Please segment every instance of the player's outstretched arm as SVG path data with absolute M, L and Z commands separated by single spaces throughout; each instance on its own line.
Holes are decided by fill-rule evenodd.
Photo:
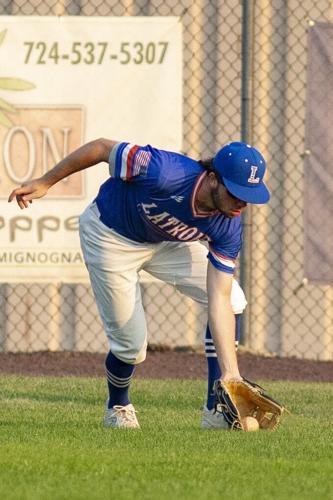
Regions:
M 222 380 L 241 379 L 239 371 L 237 357 L 235 349 L 235 320 L 230 301 L 232 282 L 232 275 L 217 270 L 209 261 L 208 265 L 207 278 L 208 304 L 208 319 L 218 359 L 222 373 Z
M 11 202 L 15 197 L 20 209 L 27 208 L 33 199 L 41 198 L 48 192 L 49 188 L 61 180 L 76 172 L 80 171 L 104 161 L 108 161 L 110 151 L 117 142 L 105 139 L 97 139 L 82 146 L 70 154 L 62 160 L 49 171 L 39 178 L 28 181 L 24 183 L 19 187 L 13 190 L 9 196 L 8 202 Z

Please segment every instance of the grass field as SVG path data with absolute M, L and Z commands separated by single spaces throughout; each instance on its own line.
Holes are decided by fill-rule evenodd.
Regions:
M 199 425 L 205 387 L 205 381 L 177 381 L 135 380 L 131 396 L 136 405 L 142 430 L 105 430 L 101 425 L 105 395 L 105 388 L 103 379 L 69 378 L 37 378 L 8 376 L 0 379 L 0 495 L 2 500 L 13 499 L 45 500 L 72 499 L 217 499 L 333 499 L 333 475 L 332 430 L 333 384 L 313 384 L 282 382 L 265 382 L 265 387 L 288 406 L 293 414 L 285 418 L 281 427 L 275 432 L 247 433 L 201 430 Z

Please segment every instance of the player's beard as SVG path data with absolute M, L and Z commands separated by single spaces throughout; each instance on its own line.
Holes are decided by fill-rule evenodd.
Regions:
M 218 186 L 212 189 L 211 195 L 214 206 L 214 209 L 221 213 L 223 215 L 228 218 L 232 218 L 238 215 L 240 215 L 241 209 L 232 205 L 232 202 L 228 201 L 228 196 L 226 200 L 221 193 L 221 189 L 220 191 Z
M 211 191 L 211 195 L 213 202 L 214 206 L 214 210 L 218 210 L 221 213 L 227 217 L 232 217 L 232 215 L 228 215 L 225 211 L 223 205 L 223 201 L 221 198 L 218 185 Z

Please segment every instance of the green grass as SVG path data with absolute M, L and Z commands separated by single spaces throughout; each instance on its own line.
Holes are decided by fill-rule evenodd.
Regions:
M 201 430 L 199 425 L 205 387 L 205 381 L 160 381 L 136 380 L 133 385 L 132 398 L 136 405 L 142 430 L 118 430 L 104 429 L 101 425 L 105 395 L 105 387 L 103 379 L 67 378 L 37 378 L 8 376 L 1 379 L 0 386 L 0 495 L 2 500 L 115 499 L 238 499 L 297 499 L 333 499 L 332 479 L 333 475 L 332 430 L 333 384 L 314 384 L 279 382 L 267 382 L 263 385 L 289 407 L 293 414 L 285 418 L 280 428 L 275 432 L 247 433 Z

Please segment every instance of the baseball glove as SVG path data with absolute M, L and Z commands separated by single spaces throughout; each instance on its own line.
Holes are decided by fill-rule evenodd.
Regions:
M 242 423 L 242 418 L 248 416 L 254 417 L 258 421 L 260 429 L 271 430 L 276 429 L 279 424 L 285 409 L 282 405 L 267 395 L 262 387 L 248 380 L 245 379 L 241 380 L 232 380 L 224 382 L 220 380 L 215 381 L 214 387 L 215 399 L 215 410 L 222 413 L 230 429 L 241 430 L 245 430 Z

